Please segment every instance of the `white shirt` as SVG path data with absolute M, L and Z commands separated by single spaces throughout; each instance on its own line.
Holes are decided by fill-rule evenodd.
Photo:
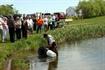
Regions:
M 4 21 L 4 24 L 3 29 L 9 30 L 8 29 L 7 21 Z
M 52 24 L 52 18 L 49 19 L 51 26 Z
M 47 25 L 48 25 L 48 18 L 44 18 L 44 24 Z
M 22 22 L 21 24 L 21 20 L 19 20 L 15 22 L 15 25 L 19 25 L 19 28 L 21 28 Z
M 2 23 L 3 25 L 3 20 L 4 19 L 0 18 L 0 29 L 3 29 Z
M 52 19 L 55 20 L 56 18 L 57 17 L 53 16 Z
M 33 20 L 31 19 L 27 19 L 28 27 L 32 28 L 33 26 Z
M 54 38 L 50 35 L 48 35 L 49 44 L 51 45 L 54 41 L 55 42 Z

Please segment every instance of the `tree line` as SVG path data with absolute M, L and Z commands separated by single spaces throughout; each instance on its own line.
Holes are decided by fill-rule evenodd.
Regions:
M 76 9 L 77 13 L 79 14 L 80 9 L 82 11 L 82 15 L 84 18 L 88 18 L 100 16 L 104 16 L 105 14 L 105 0 L 84 0 L 80 1 Z M 11 5 L 6 4 L 8 5 L 0 5 L 0 15 L 4 15 L 8 16 L 6 15 L 16 14 L 19 13 L 17 12 L 19 11 L 14 8 L 13 7 L 12 3 Z
M 77 7 L 77 11 L 82 10 L 82 15 L 84 18 L 88 18 L 100 16 L 104 16 L 105 14 L 105 0 L 84 0 L 80 1 Z M 79 12 L 78 11 L 78 13 L 79 13 Z
M 12 4 L 10 5 L 6 4 L 8 5 L 0 5 L 0 15 L 2 15 L 6 16 L 18 13 L 18 12 L 15 8 L 14 9 Z

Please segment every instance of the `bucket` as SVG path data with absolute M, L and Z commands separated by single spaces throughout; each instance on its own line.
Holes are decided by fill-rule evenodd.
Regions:
M 56 53 L 50 50 L 47 51 L 47 56 L 52 57 L 56 57 Z

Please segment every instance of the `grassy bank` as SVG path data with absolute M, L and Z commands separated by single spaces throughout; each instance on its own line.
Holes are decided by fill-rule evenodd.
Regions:
M 52 35 L 53 35 L 57 42 L 57 43 L 61 43 L 66 41 L 70 42 L 80 40 L 92 38 L 96 38 L 105 36 L 105 17 L 99 17 L 95 18 L 80 20 L 76 20 L 67 24 L 64 24 L 66 25 L 62 28 L 59 28 L 55 30 L 49 31 L 48 33 Z M 23 56 L 23 54 L 25 55 L 23 52 L 24 51 L 33 51 L 40 46 L 45 45 L 46 45 L 46 43 L 42 36 L 43 32 L 42 34 L 34 34 L 31 36 L 29 36 L 29 38 L 25 40 L 26 39 L 23 39 L 14 43 L 6 43 L 0 44 L 0 70 L 2 70 L 3 61 L 4 63 L 6 59 L 6 58 L 11 57 L 13 58 Z M 19 65 L 19 61 L 17 61 L 18 63 Z M 14 64 L 16 64 L 15 62 Z M 27 56 L 27 53 L 26 55 Z
M 23 39 L 19 41 L 17 41 L 14 43 L 1 43 L 0 46 L 0 70 L 3 70 L 3 68 L 7 59 L 8 58 L 13 59 L 13 61 L 14 65 L 12 66 L 17 66 L 19 64 L 19 67 L 20 65 L 20 64 L 23 65 L 20 63 L 19 62 L 19 59 L 22 59 L 28 56 L 29 55 L 31 55 L 36 52 L 34 51 L 40 46 L 46 43 L 43 39 L 41 35 L 42 34 L 36 34 L 34 35 L 28 37 L 30 38 L 26 39 Z M 20 61 L 21 63 L 22 61 L 23 60 Z M 16 60 L 16 64 L 15 62 Z

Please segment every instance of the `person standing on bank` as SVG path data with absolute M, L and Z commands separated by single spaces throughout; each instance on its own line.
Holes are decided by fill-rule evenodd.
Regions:
M 55 19 L 56 19 L 55 15 L 52 15 L 52 29 L 55 29 Z
M 22 28 L 22 36 L 23 38 L 27 38 L 28 32 L 27 33 L 28 28 L 27 17 L 23 17 Z
M 51 31 L 53 29 L 52 22 L 52 17 L 49 17 L 48 22 L 48 29 L 49 27 Z
M 36 26 L 37 28 L 36 22 L 37 24 L 36 17 L 37 16 L 32 16 L 33 24 L 33 30 L 36 31 Z
M 8 21 L 7 22 L 9 30 L 10 41 L 13 42 L 15 42 L 15 25 L 14 20 L 12 16 L 8 16 Z
M 16 17 L 15 23 L 16 33 L 16 39 L 21 39 L 21 27 L 22 23 L 19 17 Z
M 7 38 L 8 27 L 7 22 L 7 18 L 5 17 L 3 17 L 3 22 L 2 27 L 3 25 L 3 29 L 2 32 L 3 30 L 2 37 L 2 42 L 6 42 L 5 41 Z
M 41 17 L 40 15 L 39 18 L 37 20 L 37 34 L 40 30 L 41 33 L 42 26 L 44 22 L 42 18 Z
M 44 27 L 46 33 L 48 30 L 48 18 L 49 17 L 45 16 L 44 21 Z
M 2 26 L 3 22 L 3 17 L 1 15 L 0 20 L 0 32 L 1 38 L 2 40 L 3 28 L 3 24 Z
M 48 49 L 52 50 L 54 52 L 58 55 L 57 46 L 55 41 L 53 37 L 53 36 L 46 34 L 43 35 L 43 36 L 47 41 L 48 45 Z
M 31 17 L 32 16 L 27 16 L 28 18 L 27 17 L 27 21 L 29 33 L 30 34 L 34 33 L 33 32 L 33 21 Z

